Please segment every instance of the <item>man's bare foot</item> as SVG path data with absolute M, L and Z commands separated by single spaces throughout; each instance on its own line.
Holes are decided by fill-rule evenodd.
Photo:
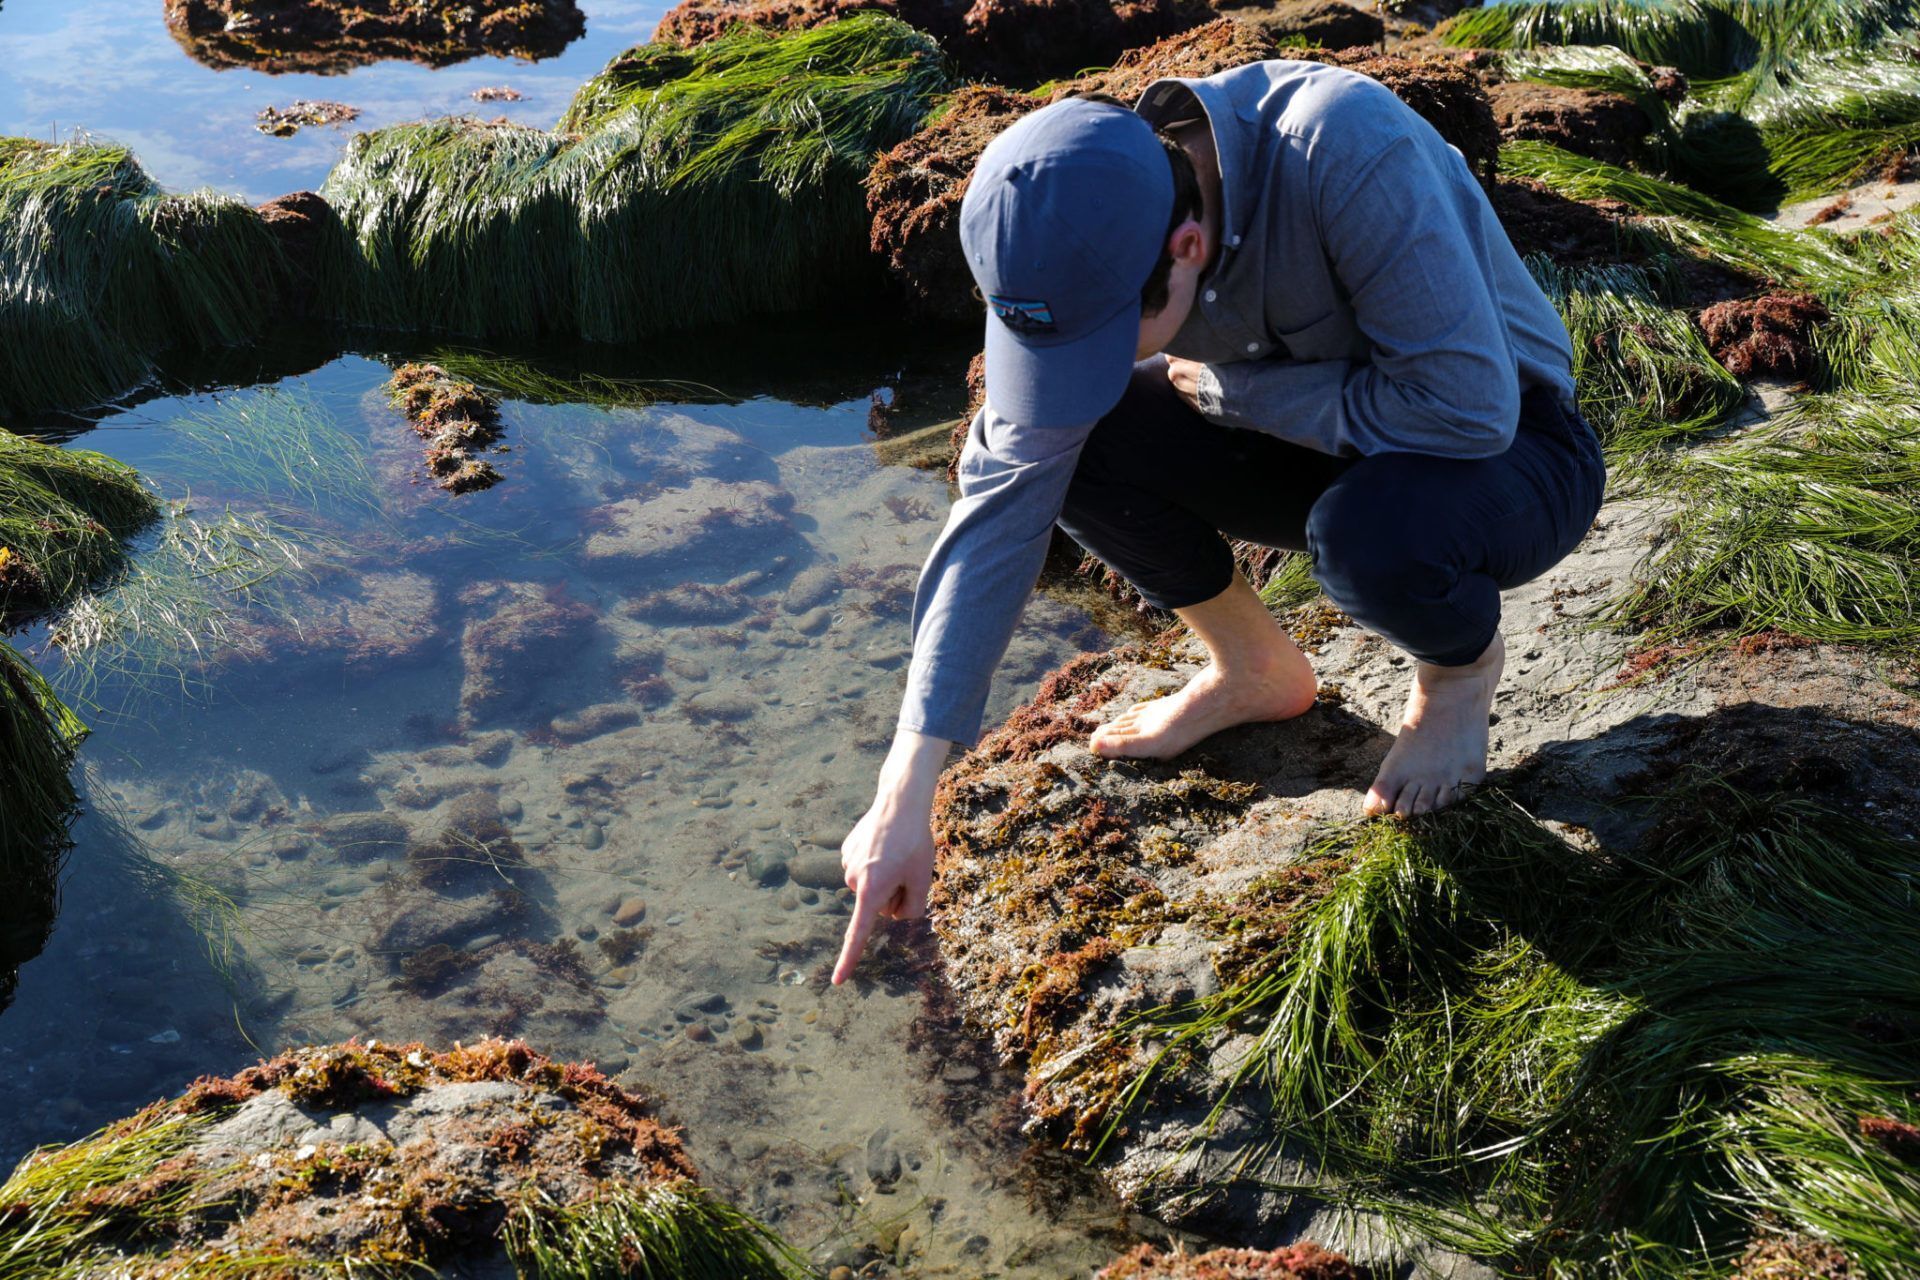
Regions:
M 1364 810 L 1368 817 L 1388 813 L 1411 816 L 1439 809 L 1459 798 L 1465 785 L 1482 781 L 1486 771 L 1491 703 L 1504 666 L 1504 640 L 1498 634 L 1476 662 L 1464 667 L 1444 667 L 1421 663 L 1417 666 L 1401 728 L 1366 797 Z
M 1169 759 L 1220 730 L 1244 723 L 1290 719 L 1305 712 L 1314 702 L 1317 686 L 1311 666 L 1299 651 L 1289 646 L 1290 652 L 1278 655 L 1274 665 L 1257 673 L 1227 675 L 1211 662 L 1174 694 L 1137 704 L 1091 734 L 1089 745 L 1094 754 L 1108 758 L 1133 757 Z

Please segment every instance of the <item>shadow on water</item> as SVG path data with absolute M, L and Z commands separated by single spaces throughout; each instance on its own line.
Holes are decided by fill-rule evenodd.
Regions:
M 239 945 L 237 907 L 223 892 L 203 879 L 170 866 L 153 852 L 96 779 L 82 777 L 82 813 L 73 827 L 71 857 L 50 860 L 48 880 L 25 887 L 7 886 L 6 925 L 40 929 L 44 945 L 0 1020 L 0 1066 L 17 1085 L 0 1128 L 0 1168 L 9 1168 L 34 1145 L 77 1137 L 192 1080 L 250 1056 L 261 1025 L 237 1000 L 251 984 Z M 8 983 L 31 954 L 6 957 Z
M 907 409 L 896 432 L 959 417 L 964 405 L 963 370 L 979 343 L 976 331 L 802 315 L 770 317 L 750 324 L 678 331 L 628 346 L 561 341 L 471 344 L 455 339 L 420 339 L 373 333 L 339 334 L 304 325 L 286 325 L 256 344 L 164 357 L 155 380 L 111 403 L 81 412 L 39 414 L 10 421 L 7 428 L 55 443 L 74 440 L 105 420 L 160 399 L 275 384 L 312 373 L 344 355 L 359 355 L 394 365 L 411 360 L 434 361 L 506 398 L 544 404 L 734 404 L 761 397 L 801 406 L 826 406 L 874 396 Z

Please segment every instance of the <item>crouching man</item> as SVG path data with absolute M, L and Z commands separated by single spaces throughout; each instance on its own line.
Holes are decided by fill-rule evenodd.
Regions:
M 1313 705 L 1317 682 L 1310 665 L 1234 566 L 1227 537 L 1311 553 L 1314 576 L 1333 603 L 1416 659 L 1403 723 L 1363 802 L 1367 814 L 1417 815 L 1445 806 L 1485 775 L 1490 707 L 1503 666 L 1499 592 L 1536 578 L 1567 555 L 1591 525 L 1605 486 L 1601 448 L 1576 408 L 1568 334 L 1525 268 L 1460 154 L 1378 82 L 1341 68 L 1276 59 L 1201 78 L 1155 81 L 1132 110 L 1110 99 L 1068 98 L 1021 119 L 985 149 L 961 208 L 966 260 L 986 301 L 986 405 L 973 420 L 959 466 L 960 495 L 918 581 L 907 692 L 873 803 L 841 848 L 856 906 L 832 980 L 849 976 L 877 918 L 924 915 L 934 859 L 930 822 L 934 785 L 951 745 L 976 740 L 991 675 L 1038 576 L 1054 523 L 1193 631 L 1210 660 L 1178 693 L 1135 706 L 1093 733 L 1089 749 L 1104 757 L 1171 757 L 1229 725 L 1292 718 Z

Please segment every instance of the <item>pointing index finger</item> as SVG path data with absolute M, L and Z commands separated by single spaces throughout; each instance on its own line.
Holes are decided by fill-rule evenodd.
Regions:
M 853 912 L 831 980 L 834 985 L 840 985 L 853 971 L 876 921 L 878 907 L 865 882 L 857 890 Z

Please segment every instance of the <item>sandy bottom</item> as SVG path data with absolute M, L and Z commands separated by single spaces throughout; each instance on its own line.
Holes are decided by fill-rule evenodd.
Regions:
M 0 1161 L 87 1131 L 209 1071 L 227 1072 L 283 1045 L 356 1036 L 444 1043 L 492 1032 L 522 1035 L 551 1055 L 586 1059 L 663 1099 L 702 1172 L 828 1265 L 873 1266 L 862 1274 L 1057 1276 L 1092 1269 L 1136 1236 L 1064 1163 L 1019 1139 L 1018 1086 L 959 1028 L 924 921 L 889 926 L 846 988 L 825 984 L 848 915 L 836 846 L 869 797 L 904 680 L 912 584 L 949 501 L 937 476 L 878 464 L 864 434 L 866 402 L 810 409 L 777 403 L 611 410 L 507 404 L 503 484 L 456 500 L 417 483 L 417 453 L 405 426 L 374 392 L 386 370 L 351 358 L 280 389 L 145 407 L 140 428 L 92 437 L 210 510 L 222 499 L 312 530 L 321 577 L 234 629 L 217 663 L 187 666 L 187 686 L 107 687 L 86 756 L 92 809 L 78 829 L 58 931 L 0 1022 Z M 302 491 L 179 424 L 245 410 L 258 430 L 289 397 L 320 417 L 326 447 Z M 1109 643 L 1085 615 L 1038 596 L 1011 648 L 988 720 L 994 723 L 1071 653 Z

